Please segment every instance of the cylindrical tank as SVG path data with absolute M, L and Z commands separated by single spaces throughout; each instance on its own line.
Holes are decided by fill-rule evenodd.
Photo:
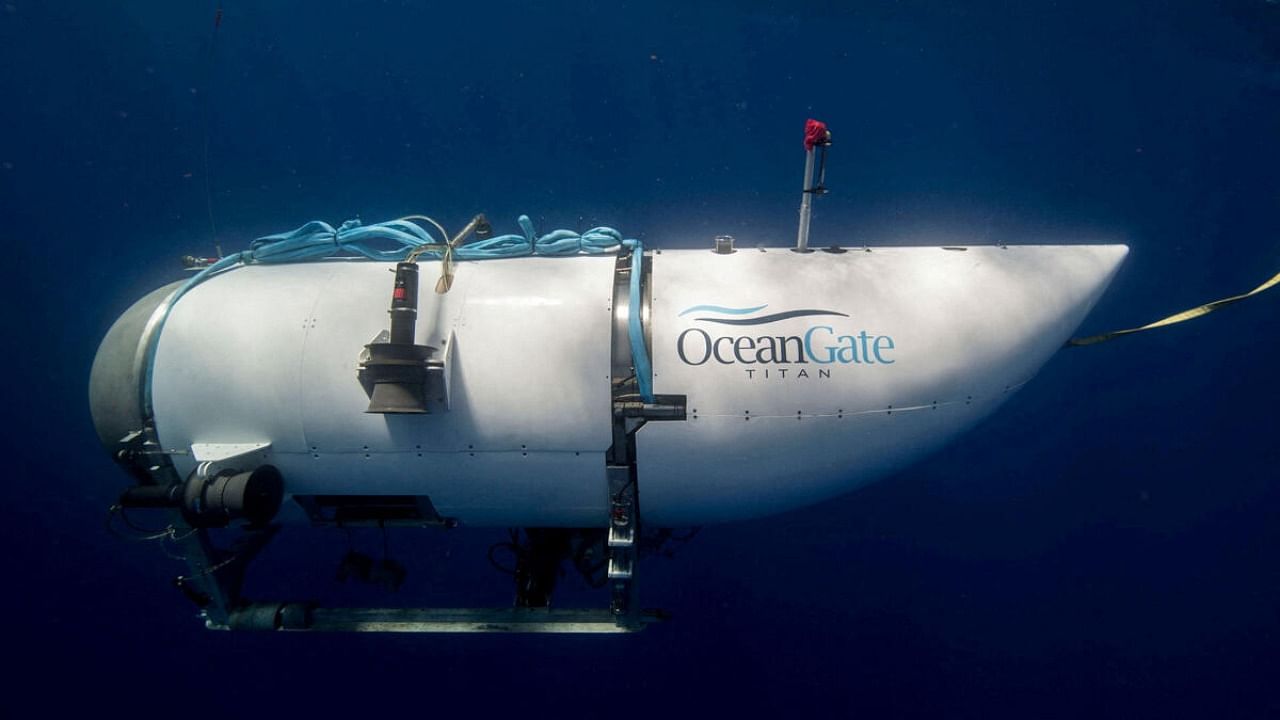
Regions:
M 270 444 L 261 457 L 287 478 L 282 520 L 309 523 L 336 497 L 419 498 L 440 515 L 469 525 L 603 527 L 610 516 L 606 452 L 613 442 L 616 375 L 611 356 L 630 309 L 615 301 L 615 257 L 577 256 L 565 258 L 533 257 L 458 263 L 452 291 L 420 293 L 416 337 L 444 364 L 424 414 L 374 414 L 358 373 L 363 349 L 387 329 L 393 263 L 347 260 L 236 268 L 198 285 L 175 304 L 157 342 L 151 393 L 155 434 L 180 474 L 195 469 L 192 445 Z M 1122 246 L 1014 246 L 957 248 L 917 247 L 800 254 L 782 250 L 652 252 L 644 309 L 655 393 L 686 396 L 687 420 L 645 424 L 635 434 L 641 514 L 649 525 L 676 526 L 760 516 L 823 500 L 898 469 L 983 417 L 1030 377 L 1073 331 L 1107 285 L 1127 250 Z M 146 320 L 170 289 L 161 289 L 128 310 L 102 343 L 90 382 L 95 425 L 108 448 L 142 421 L 135 361 Z M 423 287 L 440 273 L 439 262 L 422 262 Z

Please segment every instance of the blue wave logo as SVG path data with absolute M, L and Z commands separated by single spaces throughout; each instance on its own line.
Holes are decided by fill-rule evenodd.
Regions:
M 695 317 L 693 321 L 740 326 L 762 325 L 799 317 L 826 316 L 849 317 L 847 314 L 835 311 L 819 309 L 798 309 L 753 317 Z M 705 313 L 735 316 L 751 315 L 767 308 L 768 304 L 753 307 L 735 308 L 713 305 L 696 305 L 679 312 L 680 317 L 694 313 Z

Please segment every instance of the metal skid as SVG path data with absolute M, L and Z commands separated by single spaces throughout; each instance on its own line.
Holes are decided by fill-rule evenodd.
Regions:
M 504 608 L 325 607 L 303 601 L 251 602 L 241 594 L 250 562 L 280 530 L 280 525 L 244 528 L 232 548 L 217 548 L 208 528 L 193 527 L 180 509 L 167 509 L 170 538 L 187 563 L 186 573 L 174 579 L 174 585 L 197 606 L 208 629 L 342 632 L 447 633 L 497 632 L 593 634 L 635 632 L 664 617 L 662 611 L 641 609 L 637 598 L 635 578 L 638 523 L 634 463 L 608 466 L 611 515 L 606 537 L 607 582 L 612 597 L 607 608 L 562 608 L 550 606 L 552 582 L 548 585 L 517 576 L 515 606 Z M 138 432 L 125 439 L 118 457 L 124 463 L 143 472 L 146 478 L 140 487 L 172 487 L 180 480 L 168 458 L 174 451 L 165 451 L 145 439 L 149 433 Z M 542 567 L 542 575 L 557 573 L 564 555 L 553 542 L 534 546 L 531 562 Z M 220 464 L 232 464 L 262 450 L 258 444 L 251 451 L 200 463 L 202 468 L 215 468 Z M 622 457 L 627 456 L 626 446 L 634 447 L 633 439 L 624 433 Z M 633 424 L 620 417 L 619 427 Z

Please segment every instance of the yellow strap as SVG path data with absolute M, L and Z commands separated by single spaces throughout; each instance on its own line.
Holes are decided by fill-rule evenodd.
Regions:
M 1182 322 L 1205 315 L 1220 308 L 1240 301 L 1260 293 L 1280 283 L 1280 274 L 1277 274 L 1261 285 L 1249 292 L 1215 301 L 1181 312 L 1140 327 L 1113 331 L 1097 335 L 1079 338 L 1074 338 L 1067 341 L 1066 346 L 1070 347 L 1094 345 L 1122 336 Z

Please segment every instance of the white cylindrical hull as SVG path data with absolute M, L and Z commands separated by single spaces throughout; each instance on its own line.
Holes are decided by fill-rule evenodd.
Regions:
M 613 349 L 616 337 L 615 258 L 578 256 L 459 262 L 452 291 L 442 296 L 429 291 L 440 264 L 423 262 L 417 341 L 438 348 L 445 379 L 426 416 L 368 414 L 369 395 L 357 378 L 361 350 L 387 327 L 392 266 L 360 260 L 236 268 L 195 287 L 176 304 L 158 341 L 152 389 L 155 425 L 162 447 L 181 451 L 197 444 L 270 443 L 260 459 L 280 469 L 290 496 L 390 495 L 426 496 L 439 514 L 469 525 L 604 527 L 610 514 L 605 454 L 613 441 Z M 656 393 L 687 396 L 687 420 L 649 423 L 636 432 L 639 499 L 643 519 L 651 525 L 673 526 L 739 519 L 783 511 L 840 494 L 907 465 L 986 415 L 1035 372 L 1074 330 L 1105 288 L 1127 251 L 1123 246 L 1026 246 L 949 249 L 930 247 L 802 254 L 776 249 L 719 255 L 704 250 L 653 253 L 646 321 Z M 308 522 L 300 505 L 286 500 L 281 519 Z M 174 454 L 171 460 L 184 476 L 197 464 L 192 455 Z

